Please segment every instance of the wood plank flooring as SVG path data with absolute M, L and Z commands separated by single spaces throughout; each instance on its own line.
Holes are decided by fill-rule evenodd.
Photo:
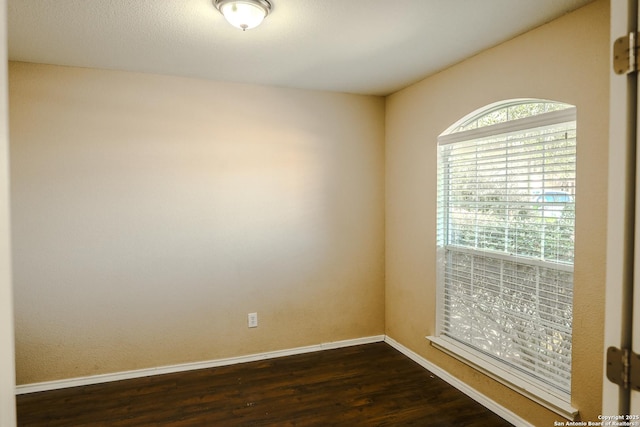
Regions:
M 22 395 L 17 396 L 17 413 L 19 426 L 165 426 L 444 426 L 510 426 L 510 424 L 435 376 L 385 343 L 370 344 L 222 367 Z

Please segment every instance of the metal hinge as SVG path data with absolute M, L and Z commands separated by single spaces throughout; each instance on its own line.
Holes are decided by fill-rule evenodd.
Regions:
M 614 42 L 613 51 L 613 68 L 615 73 L 620 75 L 632 73 L 638 71 L 638 33 L 634 32 L 630 32 L 628 35 L 619 38 Z
M 610 346 L 607 350 L 607 367 L 606 371 L 607 377 L 610 381 L 626 389 L 630 388 L 634 390 L 640 391 L 640 355 L 634 353 L 628 349 L 620 349 Z

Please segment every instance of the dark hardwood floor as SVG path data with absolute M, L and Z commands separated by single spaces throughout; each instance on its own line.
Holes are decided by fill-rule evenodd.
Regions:
M 138 426 L 155 425 L 178 426 L 454 426 L 510 426 L 510 424 L 435 376 L 385 343 L 376 343 L 229 366 L 22 395 L 17 396 L 18 426 Z

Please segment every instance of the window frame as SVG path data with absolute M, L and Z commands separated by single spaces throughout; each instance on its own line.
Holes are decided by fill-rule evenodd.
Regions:
M 538 380 L 490 357 L 456 340 L 442 334 L 444 327 L 443 322 L 445 303 L 445 287 L 444 278 L 446 245 L 442 246 L 438 242 L 437 249 L 436 272 L 437 270 L 436 335 L 427 337 L 433 346 L 533 400 L 553 411 L 569 419 L 574 419 L 578 411 L 570 405 L 571 395 L 549 386 Z M 491 104 L 466 116 L 447 129 L 438 139 L 439 146 L 529 130 L 549 128 L 568 123 L 575 123 L 577 132 L 577 116 L 575 107 L 569 105 L 565 108 L 476 128 L 464 130 L 460 130 L 461 126 L 467 124 L 501 108 L 522 104 L 554 101 L 520 99 Z

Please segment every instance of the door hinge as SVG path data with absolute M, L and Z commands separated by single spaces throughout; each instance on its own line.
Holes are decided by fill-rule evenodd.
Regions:
M 635 353 L 628 349 L 620 349 L 610 346 L 607 350 L 607 367 L 606 371 L 607 377 L 610 381 L 626 389 L 630 388 L 634 390 L 640 391 L 640 355 Z
M 614 42 L 613 51 L 613 68 L 615 73 L 619 75 L 633 73 L 638 71 L 638 32 L 631 32 L 627 35 L 619 38 Z

